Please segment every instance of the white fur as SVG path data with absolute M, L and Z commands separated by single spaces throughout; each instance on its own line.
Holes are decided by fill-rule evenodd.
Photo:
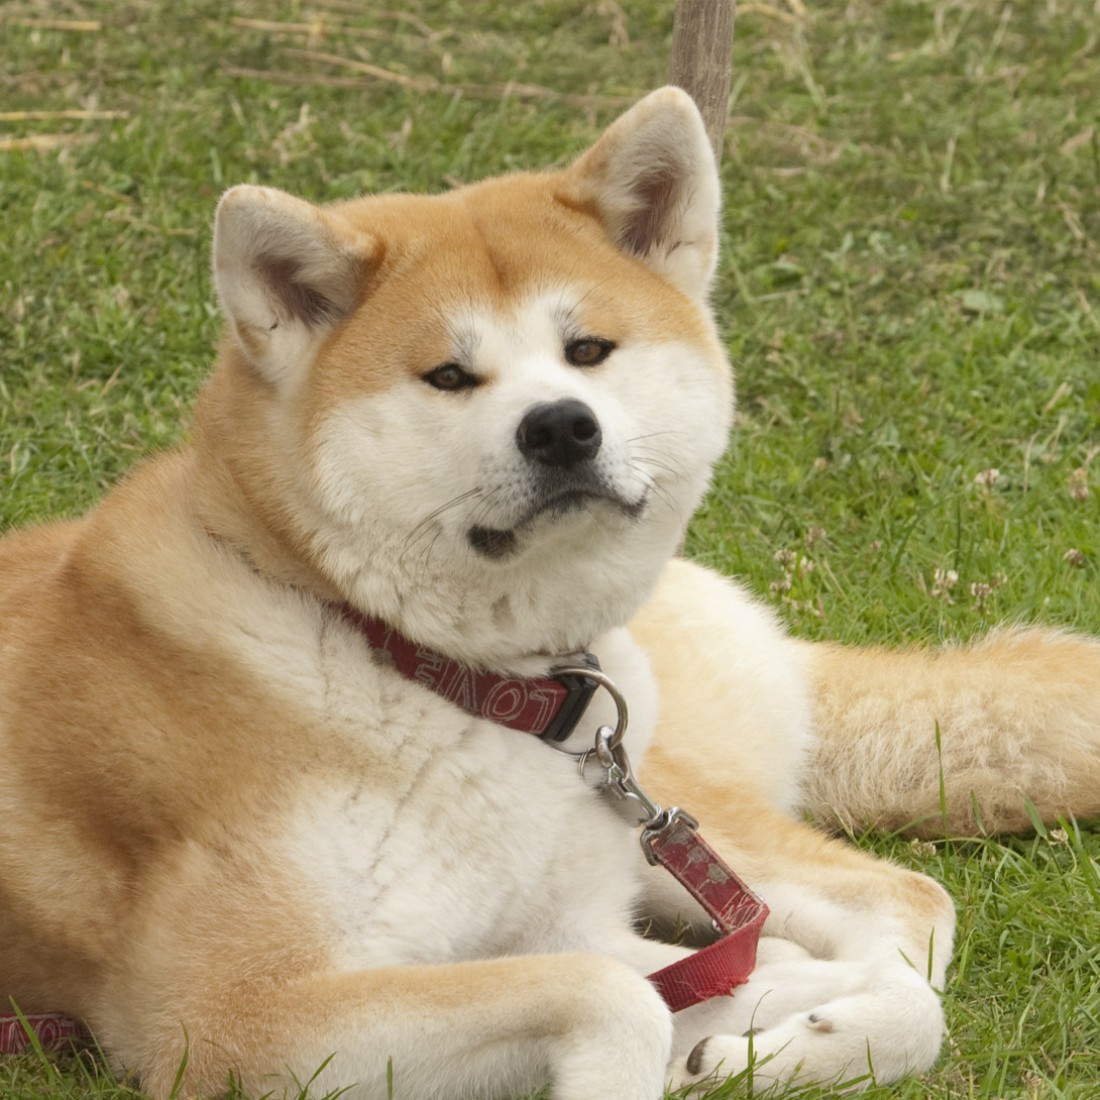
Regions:
M 459 646 L 471 662 L 494 666 L 524 652 L 577 650 L 613 625 L 624 622 L 652 586 L 708 482 L 711 465 L 725 445 L 729 414 L 728 383 L 708 366 L 700 350 L 680 345 L 623 347 L 599 370 L 587 373 L 561 364 L 562 335 L 555 319 L 575 293 L 563 287 L 521 302 L 504 317 L 482 311 L 455 318 L 455 325 L 475 331 L 477 352 L 470 366 L 487 379 L 455 415 L 455 401 L 432 391 L 417 379 L 340 407 L 320 430 L 314 477 L 307 489 L 308 505 L 318 511 L 316 542 L 329 571 L 356 600 L 405 631 L 446 651 Z M 515 561 L 485 561 L 471 550 L 464 535 L 472 522 L 506 530 L 522 518 L 529 471 L 515 460 L 514 434 L 524 412 L 535 404 L 569 397 L 581 400 L 597 411 L 604 437 L 596 467 L 627 502 L 647 500 L 646 522 L 636 525 L 606 505 L 569 516 L 540 520 L 520 532 L 521 552 Z M 608 539 L 607 530 L 625 532 L 622 540 Z
M 944 1033 L 943 1012 L 937 995 L 920 975 L 901 963 L 879 965 L 792 957 L 770 961 L 767 942 L 762 944 L 762 960 L 749 983 L 732 998 L 724 1018 L 720 998 L 692 1010 L 711 1017 L 702 1030 L 721 1029 L 726 1033 L 707 1039 L 692 1073 L 683 1057 L 671 1065 L 672 1080 L 683 1083 L 730 1075 L 752 1068 L 756 1086 L 788 1082 L 797 1077 L 851 1087 L 893 1081 L 912 1072 L 927 1069 L 938 1055 Z

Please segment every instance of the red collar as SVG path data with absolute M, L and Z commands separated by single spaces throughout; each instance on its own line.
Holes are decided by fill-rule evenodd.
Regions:
M 375 651 L 387 654 L 394 668 L 407 679 L 422 685 L 473 716 L 484 718 L 512 729 L 534 734 L 546 740 L 560 742 L 568 738 L 582 716 L 598 685 L 595 680 L 569 674 L 548 678 L 518 678 L 499 675 L 466 665 L 421 646 L 396 632 L 383 621 L 366 616 L 345 604 L 337 606 L 341 617 L 362 634 Z M 599 663 L 592 654 L 584 653 L 577 662 L 598 671 Z

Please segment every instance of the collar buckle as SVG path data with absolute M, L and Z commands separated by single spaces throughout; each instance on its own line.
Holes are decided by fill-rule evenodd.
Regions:
M 565 687 L 567 693 L 557 714 L 541 736 L 542 740 L 555 743 L 563 742 L 570 737 L 585 712 L 592 697 L 601 685 L 602 680 L 585 675 L 587 670 L 600 674 L 600 664 L 595 655 L 586 652 L 574 664 L 551 670 L 551 676 Z

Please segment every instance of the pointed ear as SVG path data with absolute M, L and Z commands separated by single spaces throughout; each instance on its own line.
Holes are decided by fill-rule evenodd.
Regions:
M 283 192 L 265 187 L 237 186 L 226 193 L 219 204 L 215 225 L 213 259 L 215 285 L 232 333 L 248 361 L 269 381 L 280 386 L 307 368 L 317 345 L 357 304 L 378 243 L 351 228 L 333 214 Z
M 618 247 L 640 259 L 696 301 L 705 299 L 716 261 L 720 186 L 714 158 L 698 109 L 686 91 L 670 86 L 651 93 L 620 117 L 568 171 L 566 201 L 593 209 Z

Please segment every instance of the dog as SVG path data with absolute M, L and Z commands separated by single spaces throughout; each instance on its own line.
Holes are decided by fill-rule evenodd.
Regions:
M 321 208 L 273 189 L 245 185 L 226 192 L 217 211 L 212 264 L 227 331 L 185 444 L 142 465 L 85 518 L 24 529 L 0 542 L 0 988 L 24 1012 L 62 1010 L 86 1021 L 106 1055 L 154 1097 L 224 1091 L 231 1079 L 252 1094 L 348 1088 L 361 1097 L 517 1096 L 546 1085 L 561 1100 L 654 1100 L 673 1088 L 752 1069 L 755 1081 L 890 1082 L 933 1065 L 945 1031 L 939 996 L 952 946 L 954 908 L 938 884 L 823 835 L 800 819 L 938 829 L 1026 827 L 1021 791 L 1045 814 L 1099 811 L 1097 642 L 1054 632 L 1005 632 L 955 654 L 879 653 L 800 643 L 734 584 L 674 555 L 731 429 L 733 385 L 707 300 L 718 247 L 719 181 L 703 126 L 688 95 L 669 87 L 640 100 L 567 169 L 491 179 L 437 196 L 384 195 Z M 647 977 L 696 950 L 638 930 L 674 929 L 693 942 L 712 934 L 706 913 L 641 852 L 635 825 L 588 767 L 598 730 L 618 730 L 650 798 L 692 810 L 710 841 L 771 907 L 753 974 L 735 990 L 672 1014 Z M 513 684 L 540 684 L 593 653 L 601 664 L 587 708 L 548 739 L 512 728 Z

